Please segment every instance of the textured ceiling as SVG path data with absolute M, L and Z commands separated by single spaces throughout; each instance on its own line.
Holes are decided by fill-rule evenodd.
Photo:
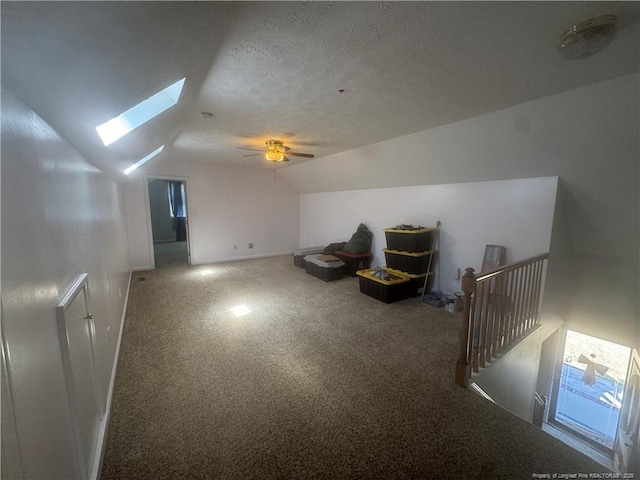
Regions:
M 295 150 L 315 154 L 317 158 L 466 118 L 639 70 L 638 2 L 629 2 L 169 2 L 2 2 L 2 83 L 39 114 L 99 168 L 121 176 L 123 168 L 165 143 L 164 158 L 174 162 L 193 161 L 259 167 L 271 166 L 259 156 L 247 157 L 237 147 L 260 148 L 269 137 L 283 140 Z M 181 78 L 188 78 L 179 105 L 105 148 L 93 128 Z M 571 62 L 560 59 L 555 51 L 560 33 L 572 23 L 604 12 L 620 15 L 618 35 L 608 48 L 589 59 Z M 213 112 L 214 118 L 202 118 L 201 111 Z M 289 165 L 309 160 L 293 157 Z

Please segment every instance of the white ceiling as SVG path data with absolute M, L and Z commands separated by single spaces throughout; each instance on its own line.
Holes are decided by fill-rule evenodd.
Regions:
M 269 137 L 283 140 L 296 151 L 312 153 L 318 158 L 496 110 L 544 96 L 638 71 L 640 38 L 638 26 L 638 2 L 158 2 L 2 2 L 2 84 L 30 106 L 98 167 L 121 178 L 123 169 L 165 143 L 164 159 L 260 167 L 271 166 L 259 156 L 245 157 L 237 147 L 260 148 Z M 582 61 L 561 60 L 555 51 L 561 31 L 578 21 L 604 12 L 619 15 L 618 37 L 603 52 Z M 106 148 L 94 128 L 183 77 L 188 78 L 179 104 Z M 200 112 L 211 111 L 215 117 L 205 120 Z M 309 160 L 293 157 L 290 165 Z

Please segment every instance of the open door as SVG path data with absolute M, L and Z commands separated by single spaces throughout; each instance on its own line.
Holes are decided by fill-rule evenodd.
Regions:
M 164 177 L 146 176 L 147 191 L 146 202 L 151 262 L 152 268 L 180 264 L 191 264 L 189 229 L 189 221 L 187 211 L 187 179 L 177 177 Z
M 634 473 L 636 477 L 640 475 L 640 365 L 640 355 L 634 348 L 631 355 L 630 365 L 624 391 L 621 412 L 616 439 L 613 450 L 613 462 L 614 470 L 619 473 Z

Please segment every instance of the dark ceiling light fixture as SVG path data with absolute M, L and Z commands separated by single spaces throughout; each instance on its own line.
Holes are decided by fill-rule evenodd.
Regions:
M 605 48 L 613 39 L 615 35 L 616 15 L 600 15 L 577 23 L 566 29 L 562 34 L 560 39 L 560 43 L 557 49 L 560 57 L 570 60 L 580 60 L 591 56 Z

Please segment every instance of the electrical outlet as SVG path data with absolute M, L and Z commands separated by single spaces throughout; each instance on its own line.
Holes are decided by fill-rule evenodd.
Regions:
M 233 248 L 235 251 L 237 249 L 237 245 L 234 245 Z
M 122 297 L 122 289 L 120 286 L 118 290 L 119 298 L 120 300 Z
M 107 329 L 108 343 L 111 343 L 110 328 L 110 326 L 108 326 Z
M 251 249 L 255 246 L 254 245 L 253 243 L 249 243 L 248 245 L 249 249 Z

